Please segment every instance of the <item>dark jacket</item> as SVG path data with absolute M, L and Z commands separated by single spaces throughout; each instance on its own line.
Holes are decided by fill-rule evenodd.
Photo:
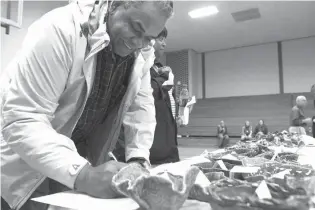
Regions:
M 150 151 L 150 160 L 151 164 L 160 164 L 179 161 L 178 145 L 177 140 L 177 125 L 172 113 L 170 97 L 168 92 L 173 86 L 162 86 L 163 83 L 168 80 L 168 73 L 159 74 L 151 67 L 151 85 L 153 89 L 153 96 L 155 100 L 156 118 L 156 126 L 153 144 Z M 156 64 L 157 67 L 162 67 L 162 64 Z M 173 98 L 175 95 L 173 90 Z
M 257 133 L 261 132 L 265 135 L 269 134 L 268 133 L 268 129 L 266 125 L 264 124 L 262 125 L 257 125 L 255 128 L 254 133 L 253 131 L 253 136 L 254 138 L 257 134 Z
M 150 69 L 151 77 L 151 84 L 153 91 L 153 96 L 155 100 L 156 118 L 156 126 L 153 144 L 150 150 L 150 161 L 152 165 L 154 165 L 179 161 L 179 156 L 177 138 L 177 125 L 172 113 L 171 107 L 171 103 L 168 91 L 173 87 L 171 86 L 162 86 L 163 83 L 168 80 L 168 74 L 158 74 L 153 67 Z M 125 156 L 124 133 L 124 128 L 122 127 L 119 139 L 113 152 L 116 157 L 118 161 L 125 162 Z M 162 64 L 154 64 L 158 67 L 162 67 Z M 173 98 L 175 95 L 175 91 L 173 91 Z

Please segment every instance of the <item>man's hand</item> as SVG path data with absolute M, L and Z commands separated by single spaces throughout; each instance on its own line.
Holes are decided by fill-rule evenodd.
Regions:
M 183 126 L 183 122 L 182 117 L 178 116 L 177 115 L 176 120 L 177 127 L 182 127 Z
M 126 166 L 128 164 L 115 161 L 110 161 L 96 167 L 93 167 L 87 164 L 80 172 L 75 182 L 75 190 L 95 197 L 102 198 L 106 198 L 106 199 L 118 197 L 119 193 L 113 188 L 112 183 L 112 178 L 115 174 L 119 172 L 121 168 Z
M 143 158 L 139 158 L 135 157 L 127 161 L 128 164 L 137 164 L 141 165 L 141 167 L 148 169 L 152 168 L 151 167 L 150 163 Z

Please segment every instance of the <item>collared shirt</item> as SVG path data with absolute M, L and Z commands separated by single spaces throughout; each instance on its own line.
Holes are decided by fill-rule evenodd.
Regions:
M 176 119 L 176 104 L 173 94 L 173 89 L 174 91 L 173 87 L 170 91 L 168 91 L 170 99 L 171 104 L 171 108 L 174 119 Z
M 73 132 L 72 137 L 77 147 L 78 151 L 81 156 L 86 156 L 86 139 L 93 130 L 94 126 L 103 122 L 112 108 L 119 105 L 126 91 L 130 74 L 130 70 L 134 61 L 133 55 L 130 55 L 123 58 L 113 54 L 110 45 L 98 53 L 94 83 L 86 105 L 82 114 Z

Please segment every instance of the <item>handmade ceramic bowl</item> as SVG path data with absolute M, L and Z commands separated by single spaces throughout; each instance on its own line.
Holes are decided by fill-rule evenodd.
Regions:
M 188 170 L 184 171 L 182 175 L 175 175 L 171 173 L 166 170 L 156 174 L 152 174 L 147 170 L 136 164 L 130 164 L 124 168 L 117 174 L 113 178 L 113 184 L 116 189 L 121 193 L 131 198 L 137 202 L 142 209 L 149 210 L 177 210 L 181 208 L 187 198 L 190 191 L 195 182 L 197 176 L 200 171 L 197 167 L 190 167 Z

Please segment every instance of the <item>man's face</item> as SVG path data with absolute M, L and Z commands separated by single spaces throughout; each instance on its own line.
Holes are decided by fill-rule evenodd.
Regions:
M 164 37 L 160 37 L 156 39 L 155 42 L 154 46 L 155 52 L 156 59 L 157 57 L 158 59 L 161 58 L 164 53 L 164 51 L 166 44 L 166 38 Z
M 224 121 L 222 121 L 220 122 L 221 126 L 224 126 L 224 124 L 225 126 Z
M 260 125 L 263 125 L 263 121 L 261 119 L 259 122 Z
M 123 4 L 111 11 L 109 16 L 108 23 L 108 28 L 111 41 L 113 47 L 113 51 L 117 54 L 123 57 L 128 55 L 139 49 L 146 47 L 153 38 L 154 40 L 163 29 L 168 18 L 159 10 L 157 5 L 152 1 L 135 5 L 131 4 L 131 5 L 127 7 Z

